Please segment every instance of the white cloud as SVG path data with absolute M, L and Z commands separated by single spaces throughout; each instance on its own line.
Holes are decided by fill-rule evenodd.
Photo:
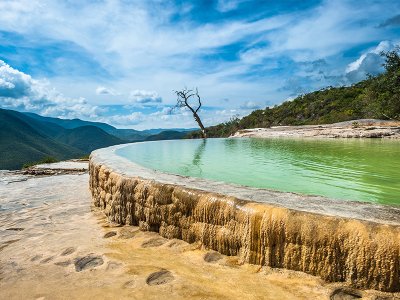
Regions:
M 361 27 L 367 18 L 369 22 L 377 22 L 381 16 L 379 13 L 381 6 L 377 5 L 358 5 L 346 0 L 338 0 L 336 1 L 324 1 L 318 6 L 310 10 L 289 14 L 286 26 L 280 26 L 275 30 L 266 32 L 259 37 L 260 40 L 265 42 L 267 46 L 247 49 L 241 53 L 241 58 L 244 63 L 254 64 L 259 63 L 266 58 L 272 58 L 284 55 L 297 62 L 316 60 L 337 54 L 356 45 L 373 41 L 381 37 L 382 32 L 374 26 L 367 26 Z M 386 8 L 390 8 L 389 3 Z
M 145 115 L 143 113 L 139 112 L 135 112 L 125 115 L 118 114 L 112 116 L 99 118 L 98 120 L 104 122 L 118 126 L 128 127 L 142 123 L 145 119 Z
M 252 101 L 247 101 L 239 107 L 242 109 L 246 109 L 251 110 L 263 108 L 263 106 L 259 103 Z
M 313 60 L 338 53 L 344 49 L 363 42 L 370 41 L 377 37 L 378 31 L 372 27 L 367 27 L 360 30 L 360 26 L 353 26 L 358 22 L 362 22 L 367 15 L 372 21 L 375 16 L 374 12 L 376 7 L 372 5 L 359 5 L 356 7 L 348 1 L 338 0 L 340 1 L 326 1 L 309 15 L 302 18 L 292 26 L 288 26 L 284 35 L 275 40 L 276 46 L 279 49 L 288 51 L 293 50 L 301 50 L 292 56 L 298 61 L 307 60 Z
M 210 23 L 195 25 L 189 21 L 182 21 L 172 26 L 165 26 L 166 21 L 179 12 L 181 8 L 172 6 L 168 9 L 150 4 L 146 1 L 136 1 L 131 4 L 120 1 L 100 1 L 72 6 L 63 1 L 48 1 L 44 6 L 42 1 L 36 0 L 19 0 L 17 1 L 7 1 L 0 5 L 2 16 L 0 20 L 0 28 L 20 33 L 25 35 L 40 36 L 57 40 L 62 36 L 64 41 L 70 41 L 80 46 L 91 53 L 96 60 L 106 69 L 114 72 L 130 74 L 140 69 L 140 76 L 149 76 L 154 72 L 161 69 L 184 69 L 192 67 L 191 60 L 182 60 L 176 55 L 192 55 L 242 40 L 250 36 L 281 27 L 290 19 L 286 16 L 280 16 L 251 21 L 242 20 L 217 24 Z M 240 1 L 225 1 L 227 6 L 237 5 Z
M 14 87 L 15 89 L 15 85 L 12 83 L 3 79 L 4 78 L 0 78 L 0 91 L 4 91 L 13 89 Z
M 346 68 L 346 76 L 351 83 L 353 83 L 365 79 L 367 74 L 375 75 L 383 71 L 383 66 L 384 58 L 380 54 L 387 51 L 392 50 L 396 45 L 396 43 L 389 41 L 382 41 L 374 48 L 369 49 L 364 53 L 356 60 L 350 63 Z
M 100 86 L 96 88 L 96 94 L 99 95 L 110 95 L 112 96 L 121 95 L 113 89 L 104 87 L 105 86 Z
M 40 82 L 33 80 L 30 76 L 16 70 L 11 67 L 3 61 L 0 60 L 0 94 L 2 97 L 13 98 L 19 98 L 24 95 L 32 93 L 38 93 L 41 88 Z
M 358 70 L 362 65 L 365 60 L 369 54 L 377 55 L 380 56 L 381 51 L 387 51 L 393 49 L 395 45 L 392 42 L 388 41 L 383 41 L 379 43 L 377 47 L 370 49 L 365 53 L 360 56 L 357 60 L 349 64 L 346 69 L 346 73 L 347 73 Z
M 249 0 L 218 0 L 217 3 L 216 8 L 221 12 L 229 12 L 229 11 L 237 9 L 240 4 Z
M 160 103 L 162 102 L 162 98 L 158 95 L 158 93 L 154 91 L 139 90 L 135 90 L 130 93 L 130 99 L 137 103 L 144 104 L 156 103 Z
M 2 108 L 16 109 L 24 111 L 36 112 L 46 116 L 53 116 L 67 118 L 73 118 L 77 117 L 86 118 L 96 118 L 103 110 L 97 106 L 89 104 L 84 98 L 73 99 L 66 97 L 50 86 L 49 82 L 45 80 L 37 80 L 28 75 L 13 68 L 0 59 L 0 104 Z

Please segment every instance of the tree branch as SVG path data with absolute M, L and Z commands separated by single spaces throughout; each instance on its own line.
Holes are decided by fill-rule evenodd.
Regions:
M 207 138 L 206 131 L 198 114 L 197 113 L 201 107 L 202 105 L 201 98 L 198 92 L 198 89 L 196 88 L 195 92 L 186 88 L 182 89 L 184 90 L 178 91 L 174 91 L 174 92 L 177 96 L 177 101 L 176 105 L 172 108 L 171 107 L 171 111 L 172 113 L 173 109 L 179 107 L 179 108 L 186 107 L 193 113 L 193 116 L 195 120 L 198 124 L 202 132 L 203 138 Z M 194 109 L 189 103 L 190 99 L 194 97 L 195 96 L 196 96 L 198 101 L 198 106 Z
M 199 105 L 198 106 L 196 110 L 194 111 L 197 113 L 201 107 L 202 105 L 200 96 L 199 96 L 197 88 L 196 89 L 196 97 L 197 95 Z

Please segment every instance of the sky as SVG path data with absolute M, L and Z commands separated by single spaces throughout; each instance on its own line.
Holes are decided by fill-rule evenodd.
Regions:
M 327 1 L 267 0 L 207 0 L 201 1 L 163 0 L 0 0 L 0 108 L 33 112 L 46 116 L 106 122 L 119 128 L 147 129 L 152 128 L 195 128 L 196 124 L 189 111 L 182 109 L 170 110 L 176 102 L 174 91 L 186 88 L 198 88 L 203 104 L 200 114 L 206 127 L 212 125 L 249 114 L 252 110 L 272 106 L 292 99 L 301 94 L 329 86 L 349 85 L 364 79 L 368 74 L 375 75 L 383 71 L 380 52 L 390 50 L 400 43 L 400 0 L 331 0 Z

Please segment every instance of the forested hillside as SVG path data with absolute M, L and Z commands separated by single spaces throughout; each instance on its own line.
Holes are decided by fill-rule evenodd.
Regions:
M 172 130 L 166 130 L 157 134 L 149 136 L 146 140 L 147 141 L 165 140 L 178 139 L 183 139 L 187 134 L 187 132 L 176 131 Z
M 106 132 L 98 127 L 94 126 L 82 126 L 77 128 L 69 129 L 65 130 L 56 136 L 56 140 L 81 150 L 87 154 L 96 149 L 106 147 L 117 144 L 126 143 L 126 142 Z
M 0 109 L 0 169 L 19 169 L 25 164 L 31 162 L 38 161 L 46 157 L 51 157 L 55 159 L 66 159 L 76 157 L 80 157 L 86 153 L 78 149 L 57 141 L 50 137 L 53 128 L 44 126 L 40 129 L 37 123 L 33 121 L 31 126 L 28 118 L 20 113 L 12 111 Z M 43 133 L 48 131 L 48 134 Z
M 318 91 L 299 96 L 291 101 L 287 101 L 277 106 L 254 111 L 250 114 L 240 119 L 236 118 L 221 124 L 207 128 L 207 134 L 211 137 L 223 137 L 228 136 L 240 129 L 266 127 L 281 125 L 292 125 L 325 124 L 364 118 L 389 119 L 400 119 L 400 64 L 399 47 L 395 50 L 381 54 L 385 56 L 385 72 L 375 77 L 371 77 L 352 86 L 338 87 L 328 87 Z M 194 138 L 201 136 L 199 132 L 194 132 L 188 136 Z
M 105 123 L 84 121 L 79 119 L 71 119 L 73 120 L 45 117 L 31 113 L 23 113 L 11 110 L 0 109 L 0 169 L 18 169 L 25 165 L 45 160 L 50 161 L 54 161 L 80 157 L 88 155 L 92 151 L 96 149 L 123 143 L 148 140 L 175 139 L 183 138 L 186 134 L 186 130 L 179 131 L 156 129 L 144 131 L 139 131 L 132 129 L 118 129 Z

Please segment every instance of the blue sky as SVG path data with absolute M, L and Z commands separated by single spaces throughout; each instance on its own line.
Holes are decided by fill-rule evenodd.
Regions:
M 226 120 L 235 115 L 244 116 L 254 109 L 281 103 L 297 95 L 327 86 L 347 85 L 364 79 L 367 73 L 376 74 L 382 71 L 380 52 L 389 50 L 400 43 L 400 0 L 375 1 L 369 0 L 294 1 L 210 0 L 206 1 L 94 0 L 83 1 L 73 0 L 0 0 L 0 107 L 34 112 L 49 116 L 104 121 L 121 128 L 196 127 L 190 113 L 183 110 L 169 111 L 175 100 L 173 90 L 197 86 L 205 106 L 201 112 L 205 125 L 212 125 Z

